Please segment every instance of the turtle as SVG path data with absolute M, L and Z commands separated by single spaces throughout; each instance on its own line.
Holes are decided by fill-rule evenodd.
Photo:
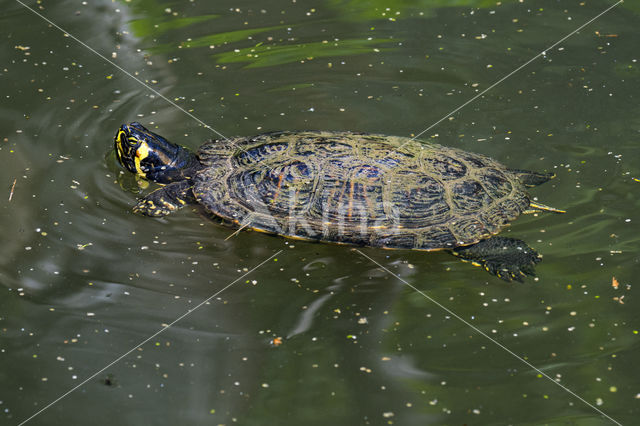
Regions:
M 199 204 L 207 214 L 240 229 L 250 229 L 297 239 L 394 249 L 406 249 L 430 251 L 446 250 L 506 281 L 522 281 L 526 275 L 535 276 L 535 266 L 543 257 L 521 240 L 494 235 L 523 213 L 546 211 L 560 213 L 565 212 L 533 201 L 526 188 L 539 185 L 554 177 L 553 173 L 511 169 L 486 156 L 429 142 L 396 136 L 345 131 L 279 131 L 250 136 L 206 141 L 195 153 L 185 147 L 170 142 L 137 122 L 121 125 L 115 137 L 116 157 L 124 168 L 140 177 L 158 183 L 160 187 L 139 200 L 133 211 L 151 217 L 165 216 L 188 204 Z

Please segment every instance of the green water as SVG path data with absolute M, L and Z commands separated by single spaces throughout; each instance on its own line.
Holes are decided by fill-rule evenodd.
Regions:
M 532 191 L 541 202 L 567 210 L 565 215 L 522 216 L 502 234 L 523 239 L 545 255 L 534 279 L 510 285 L 445 253 L 362 251 L 421 291 L 421 295 L 349 247 L 296 242 L 247 231 L 227 240 L 232 231 L 187 209 L 161 220 L 141 217 L 130 212 L 141 189 L 132 178 L 123 176 L 112 155 L 112 138 L 121 122 L 139 121 L 171 140 L 194 148 L 215 135 L 203 122 L 227 137 L 287 129 L 354 130 L 407 136 L 419 133 L 614 3 L 610 1 L 364 1 L 354 0 L 239 2 L 173 1 L 28 1 L 28 5 L 199 119 L 200 123 L 13 0 L 0 1 L 3 47 L 0 56 L 0 142 L 3 243 L 0 247 L 0 424 L 19 424 L 88 379 L 84 384 L 30 420 L 28 424 L 180 424 L 305 425 L 615 424 L 594 408 L 623 424 L 634 424 L 640 413 L 638 285 L 640 236 L 638 145 L 640 141 L 640 8 L 635 1 L 626 1 L 421 136 L 425 139 L 488 155 L 514 168 L 555 171 L 557 179 Z M 149 337 L 222 289 L 217 296 L 155 337 Z M 512 355 L 516 354 L 583 399 L 585 403 Z M 425 294 L 495 340 L 491 341 L 431 301 Z M 277 252 L 276 257 L 224 289 Z

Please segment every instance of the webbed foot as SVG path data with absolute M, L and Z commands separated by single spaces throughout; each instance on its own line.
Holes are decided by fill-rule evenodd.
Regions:
M 153 217 L 158 217 L 165 216 L 171 213 L 179 208 L 179 207 L 172 203 L 165 200 L 161 197 L 156 197 L 152 198 L 146 197 L 138 201 L 138 203 L 133 208 L 133 212 Z
M 528 275 L 535 276 L 535 265 L 541 261 L 542 256 L 524 242 L 516 239 L 504 237 L 493 237 L 469 246 L 459 247 L 453 250 L 453 254 L 476 265 L 484 267 L 490 273 L 508 282 L 515 280 L 523 283 L 523 278 Z
M 191 192 L 191 185 L 187 180 L 170 184 L 154 191 L 145 197 L 141 199 L 133 209 L 134 213 L 139 213 L 147 216 L 156 217 L 165 216 L 177 210 L 187 204 L 193 201 L 193 196 Z

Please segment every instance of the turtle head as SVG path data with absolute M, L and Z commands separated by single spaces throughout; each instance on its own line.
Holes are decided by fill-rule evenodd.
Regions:
M 116 154 L 119 162 L 129 171 L 147 179 L 164 184 L 188 178 L 185 172 L 197 161 L 194 154 L 181 146 L 171 143 L 161 136 L 150 131 L 139 123 L 134 122 L 121 125 L 114 139 Z

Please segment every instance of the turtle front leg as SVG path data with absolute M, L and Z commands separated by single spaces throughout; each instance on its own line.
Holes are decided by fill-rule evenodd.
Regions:
M 464 260 L 483 267 L 490 273 L 504 280 L 509 282 L 513 280 L 523 282 L 523 278 L 527 275 L 535 276 L 535 265 L 541 261 L 542 256 L 524 242 L 516 239 L 504 237 L 493 237 L 481 241 L 475 244 L 456 248 L 451 252 L 456 256 Z
M 133 209 L 134 213 L 139 213 L 147 216 L 158 217 L 165 216 L 177 210 L 187 204 L 196 202 L 192 192 L 192 184 L 187 180 L 178 182 L 174 182 L 152 192 L 144 198 L 140 199 L 138 203 Z

